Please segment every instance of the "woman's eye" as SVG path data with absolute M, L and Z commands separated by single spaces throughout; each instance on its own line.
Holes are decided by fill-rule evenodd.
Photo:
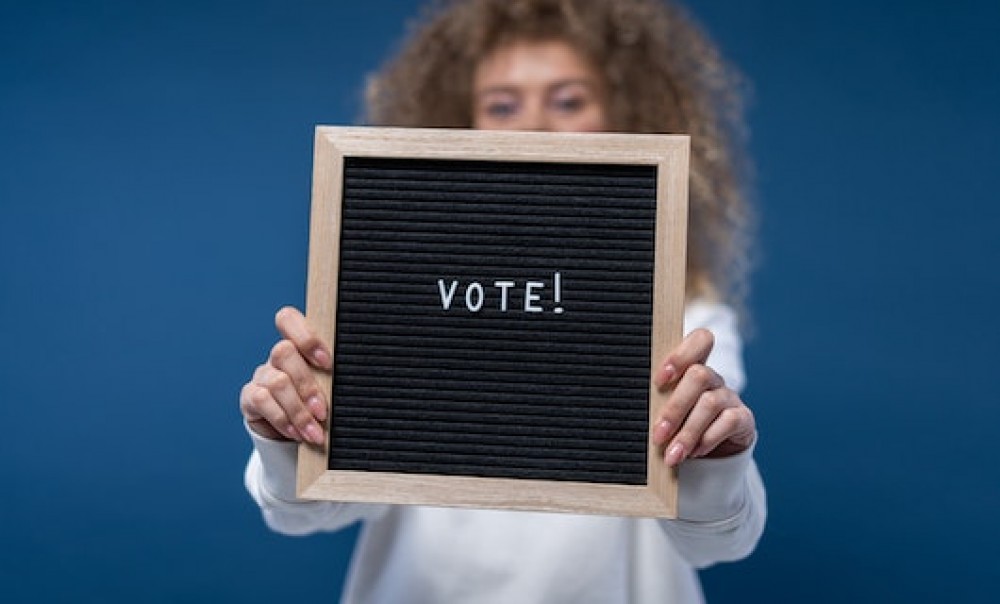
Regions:
M 581 96 L 568 96 L 570 97 L 558 98 L 553 101 L 554 108 L 561 112 L 570 113 L 579 111 L 585 107 L 587 100 Z
M 494 101 L 486 104 L 484 110 L 487 115 L 493 118 L 506 118 L 511 116 L 516 112 L 517 108 L 516 103 L 504 101 Z

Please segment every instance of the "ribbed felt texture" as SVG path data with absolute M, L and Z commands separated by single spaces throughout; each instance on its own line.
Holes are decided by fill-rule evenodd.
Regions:
M 583 165 L 363 158 L 345 158 L 330 469 L 341 469 L 630 484 L 646 484 L 646 467 L 656 172 L 652 166 Z

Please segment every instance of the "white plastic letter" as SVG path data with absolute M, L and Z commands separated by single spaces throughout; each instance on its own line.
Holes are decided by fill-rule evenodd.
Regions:
M 445 283 L 443 279 L 438 279 L 438 286 L 443 310 L 448 311 L 450 308 L 452 301 L 457 288 L 458 282 L 454 280 L 451 283 L 450 289 L 445 290 Z
M 561 286 L 561 275 L 558 271 L 554 273 L 554 301 L 557 305 L 561 304 L 562 297 L 561 294 L 562 289 Z M 553 310 L 554 313 L 559 314 L 564 312 L 563 306 L 556 306 Z
M 501 312 L 507 312 L 508 308 L 508 290 L 516 284 L 512 281 L 495 281 L 493 286 L 501 289 L 500 308 Z
M 484 299 L 484 293 L 481 284 L 477 282 L 473 282 L 466 288 L 465 297 L 467 308 L 472 312 L 478 312 L 482 307 Z M 472 291 L 476 292 L 476 299 L 475 304 L 472 300 Z
M 532 304 L 532 302 L 536 302 L 540 300 L 540 295 L 533 292 L 534 289 L 544 289 L 544 282 L 528 281 L 525 288 L 524 309 L 525 312 L 542 312 L 544 308 Z

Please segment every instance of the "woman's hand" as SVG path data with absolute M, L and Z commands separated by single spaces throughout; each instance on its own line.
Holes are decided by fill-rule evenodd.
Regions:
M 753 442 L 756 430 L 753 414 L 734 391 L 726 387 L 723 379 L 705 363 L 714 345 L 714 336 L 709 330 L 699 329 L 692 332 L 673 350 L 654 377 L 654 385 L 662 390 L 672 385 L 673 389 L 662 409 L 653 431 L 653 443 L 665 447 L 664 461 L 669 466 L 675 466 L 687 458 L 730 456 L 746 450 Z
M 319 444 L 324 444 L 324 432 L 319 424 L 327 419 L 328 404 L 313 375 L 313 367 L 327 371 L 331 369 L 332 358 L 328 349 L 310 328 L 301 312 L 293 307 L 284 307 L 276 313 L 275 322 L 282 339 L 274 345 L 266 362 L 257 367 L 250 381 L 242 387 L 240 398 L 240 409 L 250 428 L 259 435 L 269 439 L 303 441 Z

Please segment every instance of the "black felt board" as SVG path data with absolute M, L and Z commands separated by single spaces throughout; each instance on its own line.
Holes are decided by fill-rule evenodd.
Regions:
M 344 168 L 329 469 L 556 480 L 639 485 L 646 484 L 656 179 L 656 166 L 530 163 L 345 157 Z M 536 298 L 525 300 L 528 281 Z

